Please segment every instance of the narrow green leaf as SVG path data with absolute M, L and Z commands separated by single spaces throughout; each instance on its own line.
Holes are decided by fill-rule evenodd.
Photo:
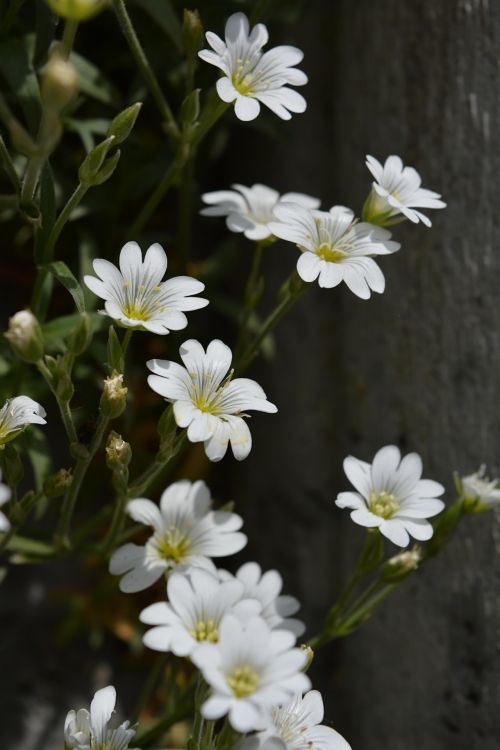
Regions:
M 46 242 L 54 224 L 56 216 L 56 203 L 54 179 L 53 173 L 49 163 L 47 161 L 42 172 L 40 184 L 40 209 L 42 220 L 42 226 L 37 232 L 35 243 L 35 263 L 40 264 L 47 260 L 44 256 L 44 250 Z
M 73 274 L 65 263 L 61 261 L 56 261 L 46 265 L 46 267 L 53 276 L 68 290 L 72 297 L 79 312 L 81 313 L 85 312 L 85 302 L 82 288 Z

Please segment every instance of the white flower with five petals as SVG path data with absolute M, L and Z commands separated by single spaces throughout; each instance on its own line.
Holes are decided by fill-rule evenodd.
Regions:
M 306 661 L 305 651 L 294 647 L 296 637 L 288 630 L 271 630 L 261 617 L 250 618 L 244 623 L 233 615 L 225 615 L 222 620 L 219 629 L 219 639 L 217 644 L 203 644 L 192 654 L 192 660 L 201 671 L 205 680 L 211 688 L 211 694 L 200 710 L 206 719 L 217 719 L 227 714 L 231 726 L 240 733 L 264 729 L 266 724 L 265 715 L 272 707 L 285 702 L 295 694 L 310 689 L 310 680 L 302 671 Z
M 204 283 L 188 276 L 180 276 L 162 281 L 167 268 L 167 257 L 161 245 L 153 244 L 147 251 L 143 260 L 140 247 L 134 242 L 127 242 L 120 251 L 119 268 L 105 259 L 97 259 L 92 263 L 98 278 L 88 275 L 84 276 L 84 282 L 93 293 L 105 300 L 105 309 L 102 313 L 108 315 L 124 327 L 145 330 L 161 335 L 168 334 L 170 330 L 181 330 L 187 326 L 187 316 L 183 313 L 203 308 L 208 304 L 208 300 L 194 296 L 204 290 Z
M 429 209 L 440 209 L 446 207 L 446 203 L 441 200 L 441 195 L 435 192 L 421 187 L 421 178 L 417 171 L 411 167 L 404 166 L 399 156 L 393 155 L 389 156 L 383 165 L 376 159 L 368 154 L 366 158 L 366 164 L 375 179 L 364 210 L 364 215 L 368 221 L 387 226 L 402 221 L 405 217 L 414 223 L 423 222 L 428 228 L 432 225 L 428 217 L 416 209 L 420 208 Z
M 239 531 L 242 525 L 241 517 L 229 511 L 212 511 L 210 491 L 202 480 L 192 483 L 185 479 L 171 484 L 162 494 L 159 507 L 148 499 L 136 499 L 128 502 L 127 513 L 136 521 L 154 529 L 153 534 L 143 547 L 130 542 L 117 549 L 111 557 L 109 568 L 111 575 L 123 575 L 119 585 L 123 592 L 132 593 L 145 589 L 152 585 L 171 569 L 194 566 L 212 569 L 211 557 L 220 557 L 233 554 L 241 550 L 247 542 L 247 537 Z
M 269 225 L 272 232 L 278 237 L 296 244 L 301 252 L 297 265 L 297 272 L 304 281 L 311 282 L 317 279 L 320 287 L 329 288 L 335 287 L 343 281 L 355 295 L 363 299 L 368 299 L 371 295 L 371 291 L 382 293 L 385 288 L 385 280 L 381 270 L 371 256 L 389 254 L 399 250 L 400 244 L 390 240 L 391 234 L 386 230 L 365 222 L 357 222 L 352 211 L 344 206 L 334 206 L 328 212 L 315 210 L 310 210 L 297 206 L 283 204 L 275 209 L 277 220 Z
M 250 431 L 244 419 L 248 410 L 276 413 L 278 408 L 268 400 L 262 388 L 253 380 L 246 378 L 231 379 L 232 352 L 224 343 L 216 339 L 208 345 L 206 352 L 197 340 L 188 340 L 181 345 L 180 354 L 184 367 L 173 361 L 151 359 L 147 364 L 153 374 L 148 376 L 148 383 L 153 390 L 172 403 L 177 426 L 187 429 L 188 439 L 192 442 L 203 442 L 207 457 L 212 461 L 219 461 L 225 456 L 229 441 L 236 460 L 242 460 L 248 456 L 252 443 Z
M 169 577 L 167 585 L 168 602 L 156 602 L 142 611 L 139 618 L 142 622 L 153 626 L 143 637 L 144 644 L 152 649 L 164 652 L 170 651 L 180 657 L 191 656 L 202 643 L 217 643 L 219 639 L 219 628 L 223 615 L 232 613 L 244 621 L 260 613 L 260 604 L 256 600 L 244 598 L 244 585 L 235 579 L 221 581 L 217 574 L 198 568 L 193 568 L 185 573 L 173 572 Z
M 351 519 L 364 527 L 377 527 L 381 533 L 396 545 L 403 547 L 408 545 L 411 537 L 423 542 L 432 537 L 433 527 L 426 519 L 437 515 L 444 507 L 443 501 L 437 498 L 444 492 L 444 486 L 432 480 L 421 479 L 422 469 L 422 462 L 419 454 L 411 453 L 402 458 L 398 447 L 389 445 L 379 450 L 370 464 L 350 456 L 344 460 L 344 472 L 358 492 L 341 492 L 335 502 L 338 507 L 351 509 Z
M 109 686 L 96 692 L 90 706 L 90 713 L 87 709 L 71 710 L 66 717 L 64 733 L 65 734 L 65 750 L 128 750 L 130 742 L 135 734 L 135 729 L 130 728 L 129 720 L 115 727 L 113 717 L 116 700 L 116 691 L 113 686 Z
M 44 408 L 34 400 L 26 396 L 22 395 L 7 400 L 3 407 L 0 410 L 0 449 L 8 442 L 9 442 L 19 435 L 29 424 L 46 424 L 45 418 L 46 413 Z
M 209 206 L 202 209 L 200 213 L 207 216 L 226 216 L 226 224 L 229 230 L 235 232 L 242 232 L 249 240 L 261 241 L 272 237 L 272 232 L 269 227 L 269 223 L 276 219 L 274 209 L 284 203 L 290 203 L 313 209 L 318 208 L 320 204 L 320 200 L 301 193 L 290 192 L 280 195 L 276 190 L 261 184 L 255 184 L 249 187 L 234 183 L 231 190 L 223 190 L 206 193 L 202 195 L 202 200 Z
M 304 623 L 297 619 L 290 617 L 300 609 L 300 602 L 294 597 L 281 594 L 283 580 L 278 570 L 269 570 L 263 573 L 259 564 L 255 562 L 249 562 L 244 564 L 239 568 L 234 577 L 227 571 L 219 569 L 219 575 L 222 580 L 237 579 L 244 587 L 244 597 L 257 600 L 261 606 L 260 615 L 273 630 L 277 628 L 289 630 L 297 637 L 301 635 L 305 629 Z
M 342 736 L 332 728 L 321 724 L 324 717 L 324 708 L 321 694 L 316 690 L 311 690 L 303 696 L 299 694 L 286 704 L 272 708 L 268 715 L 268 721 L 266 729 L 251 737 L 246 738 L 237 746 L 237 750 L 350 750 L 350 746 Z
M 283 120 L 291 119 L 291 113 L 303 113 L 307 105 L 303 96 L 287 86 L 306 85 L 308 77 L 294 66 L 303 60 L 303 52 L 292 46 L 278 46 L 263 53 L 262 49 L 268 41 L 267 27 L 259 23 L 250 31 L 248 19 L 244 13 L 235 13 L 227 20 L 225 28 L 225 42 L 213 32 L 206 32 L 206 39 L 212 50 L 202 50 L 198 53 L 201 59 L 219 68 L 225 74 L 217 82 L 217 91 L 220 98 L 227 103 L 235 102 L 235 113 L 240 120 L 247 121 L 255 119 L 260 113 L 260 103 L 264 104 Z

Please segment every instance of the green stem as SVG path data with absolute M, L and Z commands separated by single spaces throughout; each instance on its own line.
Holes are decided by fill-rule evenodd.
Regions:
M 266 319 L 253 340 L 244 352 L 237 362 L 235 369 L 239 372 L 243 371 L 248 367 L 259 352 L 262 342 L 306 290 L 307 286 L 298 276 L 296 278 L 292 277 L 288 288 L 282 299 L 276 307 Z
M 165 120 L 165 124 L 169 135 L 176 139 L 180 139 L 180 132 L 170 107 L 162 91 L 155 75 L 146 56 L 143 48 L 134 29 L 132 22 L 125 6 L 124 0 L 112 0 L 114 9 L 121 29 L 136 62 L 153 97 L 157 106 Z
M 77 460 L 72 483 L 64 498 L 57 535 L 59 546 L 68 548 L 70 545 L 69 534 L 72 516 L 81 486 L 90 465 L 101 443 L 109 423 L 109 418 L 100 414 L 95 433 L 90 444 L 82 457 Z
M 255 246 L 250 273 L 246 285 L 244 297 L 244 308 L 235 347 L 235 357 L 237 360 L 246 338 L 248 323 L 252 312 L 255 308 L 258 301 L 257 296 L 259 275 L 263 252 L 265 245 L 265 241 L 258 241 Z
M 134 330 L 130 328 L 128 328 L 125 333 L 122 340 L 121 345 L 123 357 L 124 359 L 127 352 Z
M 73 20 L 67 20 L 64 28 L 63 35 L 60 48 L 65 59 L 68 59 L 72 49 L 78 27 L 78 22 Z
M 3 138 L 0 135 L 0 159 L 1 159 L 8 177 L 17 195 L 19 195 L 21 188 L 21 184 L 16 171 L 14 165 Z
M 198 126 L 190 142 L 192 148 L 197 147 L 211 129 L 222 116 L 230 106 L 230 104 L 222 101 L 215 93 L 216 98 L 206 106 L 199 120 Z
M 76 431 L 73 420 L 70 407 L 69 402 L 61 400 L 53 383 L 52 375 L 43 360 L 39 360 L 36 364 L 37 368 L 42 375 L 54 396 L 56 400 L 65 429 L 67 435 L 70 443 L 74 443 L 78 442 Z
M 177 158 L 171 165 L 164 176 L 142 209 L 129 231 L 129 236 L 136 238 L 141 232 L 143 228 L 149 220 L 157 207 L 160 203 L 169 189 L 172 187 L 180 174 L 184 163 L 183 159 Z
M 152 463 L 135 481 L 129 488 L 127 495 L 130 497 L 139 497 L 147 493 L 150 489 L 171 464 L 172 459 L 178 456 L 183 450 L 187 443 L 187 432 L 184 430 L 177 438 L 171 450 L 166 453 L 163 452 L 161 447 Z

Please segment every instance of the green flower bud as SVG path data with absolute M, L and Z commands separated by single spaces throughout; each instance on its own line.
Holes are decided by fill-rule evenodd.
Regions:
M 53 12 L 62 17 L 70 20 L 79 21 L 77 22 L 88 20 L 103 10 L 108 4 L 108 0 L 46 0 Z
M 97 183 L 95 181 L 103 164 L 110 149 L 114 145 L 116 138 L 112 135 L 98 145 L 91 151 L 87 155 L 79 169 L 79 179 L 82 184 L 91 186 Z
M 108 180 L 113 174 L 118 164 L 121 155 L 121 151 L 117 149 L 110 157 L 106 159 L 102 167 L 96 176 L 93 181 L 93 186 L 97 186 L 102 184 Z
M 42 72 L 42 82 L 41 93 L 44 106 L 59 113 L 69 103 L 76 93 L 78 88 L 78 75 L 73 65 L 56 52 L 49 59 Z
M 100 402 L 100 408 L 104 415 L 112 419 L 116 418 L 122 414 L 126 405 L 126 399 L 128 391 L 127 387 L 123 387 L 123 375 L 113 372 L 112 375 L 105 379 L 103 393 Z
M 397 583 L 402 580 L 419 567 L 422 560 L 422 547 L 419 545 L 414 545 L 411 550 L 407 550 L 396 555 L 386 561 L 381 570 L 380 579 L 386 583 Z
M 198 10 L 194 10 L 184 9 L 183 16 L 182 37 L 184 49 L 188 57 L 194 58 L 203 45 L 204 39 L 204 33 L 203 28 Z
M 115 138 L 115 145 L 119 145 L 128 138 L 134 126 L 142 106 L 142 102 L 138 102 L 119 113 L 111 122 L 107 132 L 107 137 L 114 136 Z
M 51 498 L 63 495 L 72 484 L 73 478 L 71 471 L 63 468 L 46 479 L 43 485 L 43 491 L 46 496 Z
M 37 319 L 29 310 L 23 310 L 16 313 L 13 317 L 9 319 L 9 326 L 5 336 L 14 352 L 24 361 L 34 363 L 41 359 L 44 348 L 42 332 Z

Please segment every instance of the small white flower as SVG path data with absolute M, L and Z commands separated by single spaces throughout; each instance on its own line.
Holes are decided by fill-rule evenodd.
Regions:
M 12 440 L 24 430 L 28 424 L 46 424 L 45 416 L 46 412 L 42 406 L 27 396 L 18 396 L 8 400 L 0 410 L 0 449 L 8 442 Z
M 212 690 L 211 695 L 202 706 L 202 715 L 207 719 L 217 719 L 228 714 L 230 724 L 237 731 L 243 733 L 265 728 L 265 713 L 275 706 L 285 702 L 295 694 L 310 689 L 310 680 L 301 670 L 305 666 L 306 656 L 304 651 L 294 647 L 295 638 L 289 630 L 271 630 L 262 618 L 254 617 L 243 623 L 233 615 L 227 615 L 222 618 L 219 630 L 219 642 L 215 645 L 201 644 L 192 655 L 192 660 L 200 670 Z
M 344 461 L 344 472 L 358 492 L 341 492 L 335 502 L 338 507 L 352 509 L 351 519 L 364 527 L 378 527 L 381 533 L 398 546 L 405 547 L 410 543 L 410 536 L 420 541 L 426 541 L 432 537 L 433 527 L 426 519 L 436 515 L 444 508 L 444 502 L 436 498 L 444 492 L 444 486 L 432 480 L 421 479 L 422 463 L 420 456 L 412 452 L 402 459 L 399 449 L 395 446 L 386 446 L 377 452 L 371 465 L 349 455 Z
M 84 278 L 84 282 L 94 294 L 105 300 L 105 311 L 102 311 L 125 327 L 149 331 L 161 335 L 168 334 L 170 330 L 181 330 L 187 326 L 187 318 L 184 312 L 199 309 L 208 305 L 208 300 L 193 296 L 204 290 L 204 283 L 187 276 L 181 276 L 162 281 L 167 267 L 167 257 L 162 247 L 157 243 L 150 246 L 146 253 L 143 262 L 141 248 L 134 242 L 127 242 L 120 251 L 119 268 L 105 259 L 94 259 L 93 266 L 99 278 L 87 274 Z
M 219 627 L 223 616 L 231 612 L 243 620 L 260 613 L 260 605 L 258 601 L 244 598 L 244 586 L 236 579 L 221 581 L 215 573 L 199 568 L 194 568 L 186 573 L 173 572 L 168 579 L 167 588 L 168 602 L 157 602 L 141 612 L 139 619 L 143 622 L 154 626 L 143 637 L 145 645 L 152 649 L 165 652 L 170 651 L 179 657 L 191 656 L 202 642 L 217 643 L 219 639 Z
M 468 476 L 462 477 L 462 486 L 463 492 L 466 497 L 474 498 L 487 505 L 496 505 L 500 504 L 500 490 L 498 486 L 499 479 L 490 480 L 486 475 L 486 467 L 483 463 L 478 471 Z
M 210 510 L 212 503 L 209 489 L 203 481 L 192 483 L 185 479 L 171 484 L 161 495 L 160 508 L 148 499 L 135 499 L 128 503 L 127 512 L 136 521 L 152 527 L 155 531 L 144 547 L 129 543 L 116 550 L 110 561 L 109 570 L 114 575 L 124 575 L 119 584 L 120 589 L 126 593 L 133 593 L 147 588 L 157 581 L 168 570 L 181 566 L 213 567 L 209 558 L 231 555 L 241 550 L 247 542 L 247 537 L 239 531 L 242 525 L 241 517 L 231 512 Z
M 248 239 L 256 241 L 267 239 L 273 235 L 269 227 L 269 223 L 275 219 L 274 209 L 284 203 L 291 203 L 312 209 L 319 208 L 320 200 L 304 194 L 291 192 L 280 195 L 277 191 L 262 184 L 255 184 L 249 187 L 234 183 L 231 190 L 215 191 L 202 195 L 202 200 L 210 207 L 202 209 L 200 213 L 207 216 L 226 216 L 226 224 L 229 230 L 235 232 L 243 232 Z
M 96 692 L 90 706 L 90 713 L 87 709 L 71 710 L 67 715 L 64 732 L 65 736 L 65 746 L 66 750 L 74 749 L 79 750 L 128 750 L 130 742 L 136 733 L 130 726 L 129 720 L 116 727 L 112 719 L 116 701 L 116 691 L 113 686 L 109 686 Z
M 324 717 L 324 709 L 322 697 L 319 691 L 311 690 L 302 697 L 298 693 L 289 703 L 273 708 L 268 714 L 268 724 L 265 730 L 252 737 L 247 738 L 238 745 L 238 750 L 287 750 L 350 750 L 350 746 L 342 736 L 332 728 L 321 724 Z
M 8 502 L 11 496 L 11 492 L 9 487 L 0 481 L 0 502 L 0 507 L 4 505 L 7 501 Z M 0 511 L 0 532 L 4 532 L 8 531 L 10 527 L 10 523 L 8 519 L 4 513 Z M 2 475 L 1 470 L 0 473 L 0 479 L 1 481 Z
M 417 171 L 413 168 L 404 166 L 399 156 L 392 155 L 387 158 L 383 166 L 377 159 L 369 155 L 366 158 L 366 165 L 376 180 L 372 183 L 372 191 L 369 197 L 367 206 L 368 218 L 384 224 L 396 223 L 403 216 L 415 223 L 421 222 L 430 228 L 431 220 L 415 208 L 439 209 L 446 207 L 439 194 L 421 187 L 421 179 Z
M 386 230 L 365 222 L 356 222 L 352 210 L 342 206 L 334 206 L 328 211 L 309 210 L 298 206 L 284 204 L 274 209 L 278 222 L 271 222 L 269 226 L 272 232 L 278 237 L 297 244 L 302 254 L 297 263 L 297 272 L 304 281 L 311 282 L 317 279 L 320 287 L 332 288 L 344 281 L 351 291 L 360 298 L 367 299 L 371 296 L 371 291 L 382 293 L 385 288 L 385 279 L 380 269 L 371 256 L 393 253 L 399 249 L 399 243 L 390 240 L 391 234 Z
M 232 352 L 224 343 L 216 339 L 208 345 L 206 352 L 198 341 L 190 339 L 180 346 L 180 354 L 185 367 L 171 361 L 154 359 L 147 362 L 148 367 L 154 374 L 148 376 L 148 383 L 153 390 L 172 403 L 176 424 L 182 428 L 188 428 L 187 435 L 190 442 L 203 442 L 206 454 L 212 462 L 223 459 L 230 441 L 234 457 L 238 460 L 246 459 L 251 449 L 252 441 L 250 431 L 244 419 L 248 410 L 276 413 L 278 408 L 268 400 L 262 388 L 253 380 L 245 378 L 231 379 Z
M 292 46 L 279 46 L 263 53 L 262 48 L 268 41 L 267 28 L 262 24 L 256 24 L 250 33 L 248 18 L 242 13 L 235 13 L 227 20 L 225 28 L 225 41 L 212 32 L 206 32 L 206 38 L 212 50 L 203 50 L 198 53 L 201 59 L 221 69 L 225 75 L 217 81 L 217 93 L 224 102 L 235 102 L 235 114 L 240 120 L 247 121 L 255 119 L 260 113 L 260 103 L 264 104 L 283 120 L 291 119 L 291 113 L 303 113 L 307 105 L 303 96 L 286 85 L 298 86 L 306 84 L 308 80 L 306 74 L 294 67 L 304 59 L 302 51 Z
M 279 628 L 289 630 L 297 637 L 304 632 L 305 626 L 301 621 L 290 617 L 300 609 L 300 604 L 296 597 L 281 595 L 283 579 L 277 570 L 270 570 L 263 573 L 260 566 L 255 562 L 249 562 L 241 566 L 234 577 L 225 570 L 220 570 L 219 575 L 222 580 L 235 579 L 242 583 L 244 587 L 243 597 L 250 599 L 254 599 L 260 602 L 261 610 L 260 615 L 272 629 Z

